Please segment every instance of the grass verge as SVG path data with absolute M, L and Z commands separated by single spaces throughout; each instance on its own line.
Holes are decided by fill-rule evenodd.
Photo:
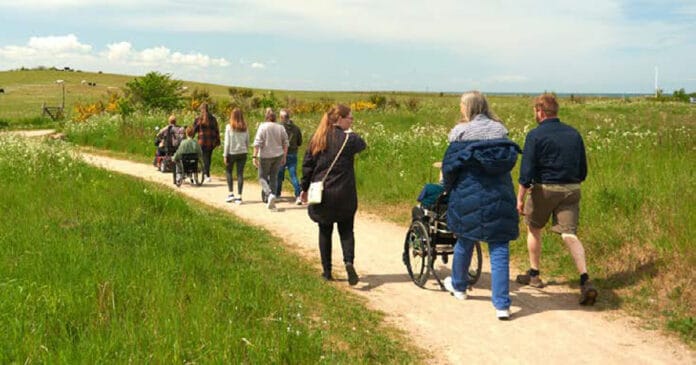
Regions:
M 230 217 L 188 202 L 169 190 L 134 179 L 93 168 L 73 158 L 62 142 L 35 144 L 12 136 L 0 136 L 1 209 L 6 213 L 0 223 L 0 323 L 0 363 L 192 363 L 417 363 L 413 349 L 396 331 L 385 326 L 381 314 L 366 309 L 359 298 L 324 283 L 305 261 L 289 252 L 265 231 L 247 226 Z

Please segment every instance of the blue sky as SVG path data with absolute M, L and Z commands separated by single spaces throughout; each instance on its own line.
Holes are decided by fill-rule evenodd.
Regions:
M 0 70 L 39 66 L 69 66 L 76 69 L 140 75 L 153 70 L 171 74 L 178 79 L 263 88 L 315 90 L 378 90 L 457 91 L 477 89 L 487 92 L 529 92 L 650 93 L 654 90 L 655 67 L 659 68 L 658 85 L 667 92 L 680 88 L 696 92 L 696 1 L 559 0 L 552 3 L 533 0 L 434 0 L 426 1 L 404 0 L 308 0 L 304 1 L 242 0 L 159 1 L 115 0 L 0 0 Z

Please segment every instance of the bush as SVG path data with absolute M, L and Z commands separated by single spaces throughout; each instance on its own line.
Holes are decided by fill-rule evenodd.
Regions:
M 180 107 L 182 99 L 183 89 L 182 90 L 183 82 L 178 80 L 173 80 L 170 74 L 163 74 L 153 71 L 140 78 L 136 78 L 132 81 L 126 84 L 126 95 L 131 101 L 135 105 L 141 109 L 148 110 L 161 110 L 168 113 Z
M 377 106 L 377 108 L 382 109 L 386 106 L 387 100 L 388 99 L 384 96 L 379 94 L 372 94 L 368 99 L 369 101 Z

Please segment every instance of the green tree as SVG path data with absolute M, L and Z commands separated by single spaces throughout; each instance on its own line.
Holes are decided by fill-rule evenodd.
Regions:
M 166 112 L 170 112 L 180 107 L 184 93 L 182 81 L 172 79 L 170 74 L 163 74 L 153 71 L 140 78 L 136 78 L 126 84 L 126 94 L 128 98 L 133 104 L 142 109 L 149 110 L 158 109 Z

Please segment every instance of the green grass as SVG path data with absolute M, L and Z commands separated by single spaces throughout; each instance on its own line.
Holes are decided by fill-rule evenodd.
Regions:
M 696 222 L 695 172 L 696 107 L 690 104 L 651 101 L 646 99 L 596 99 L 586 99 L 580 104 L 561 99 L 561 119 L 577 128 L 585 138 L 589 162 L 589 176 L 583 187 L 580 236 L 585 244 L 591 275 L 602 291 L 599 306 L 620 307 L 638 314 L 665 313 L 660 318 L 665 328 L 681 331 L 689 326 L 667 326 L 666 322 L 687 323 L 696 316 L 696 291 L 683 290 L 674 295 L 674 288 L 688 288 L 696 278 L 696 253 L 694 241 Z M 441 159 L 447 146 L 446 136 L 459 117 L 456 96 L 421 96 L 418 111 L 409 111 L 405 108 L 354 112 L 356 119 L 354 129 L 368 141 L 368 148 L 356 159 L 357 181 L 361 208 L 404 224 L 408 222 L 411 206 L 424 182 L 436 180 L 438 172 L 429 166 Z M 137 115 L 125 125 L 116 118 L 105 116 L 95 118 L 85 123 L 67 123 L 65 129 L 71 141 L 128 153 L 138 160 L 149 161 L 153 152 L 151 142 L 153 125 L 162 125 L 165 116 Z M 522 145 L 527 132 L 536 125 L 532 117 L 530 97 L 492 96 L 490 100 L 493 109 L 505 122 L 513 140 Z M 547 233 L 544 238 L 542 268 L 546 275 L 564 277 L 575 282 L 575 268 L 560 239 Z M 302 129 L 307 141 L 320 119 L 319 114 L 297 114 L 293 119 Z M 523 267 L 527 265 L 524 227 L 522 236 L 512 244 L 513 260 Z M 246 115 L 253 135 L 262 116 L 252 111 Z M 213 153 L 213 173 L 223 174 L 221 157 Z M 340 94 L 346 103 L 358 100 L 359 94 Z M 256 171 L 249 164 L 246 171 L 247 178 L 255 178 Z M 690 343 L 696 341 L 692 331 L 684 335 Z M 182 119 L 192 120 L 192 114 Z
M 189 202 L 172 191 L 131 178 L 93 168 L 72 158 L 68 148 L 61 143 L 36 144 L 0 135 L 0 191 L 0 209 L 5 212 L 0 223 L 0 326 L 0 363 L 372 363 L 417 363 L 410 346 L 396 331 L 385 326 L 379 313 L 367 310 L 360 299 L 322 282 L 312 265 L 290 253 L 265 231 L 245 225 L 233 218 Z
M 696 207 L 694 168 L 696 149 L 692 146 L 696 136 L 696 106 L 684 103 L 658 102 L 644 98 L 584 98 L 580 104 L 561 98 L 561 119 L 577 128 L 584 137 L 588 150 L 589 176 L 583 187 L 580 236 L 585 244 L 591 275 L 602 291 L 599 306 L 618 306 L 649 318 L 654 313 L 661 313 L 659 321 L 667 328 L 681 332 L 691 342 L 696 342 L 693 331 L 683 330 L 690 327 L 666 323 L 691 323 L 696 316 L 696 291 L 687 290 L 696 278 L 696 251 L 695 247 Z M 441 160 L 445 150 L 447 133 L 459 118 L 458 96 L 403 93 L 383 93 L 386 97 L 402 101 L 415 97 L 420 103 L 416 112 L 403 108 L 354 112 L 356 119 L 354 129 L 366 139 L 369 147 L 356 159 L 357 181 L 361 208 L 391 220 L 405 224 L 409 221 L 410 208 L 423 184 L 437 178 L 437 171 L 430 167 L 433 162 Z M 154 128 L 165 123 L 166 115 L 136 114 L 124 123 L 116 116 L 98 116 L 85 123 L 66 122 L 62 127 L 74 143 L 126 153 L 132 158 L 144 162 L 152 161 Z M 527 132 L 536 125 L 531 111 L 533 98 L 520 96 L 490 96 L 489 100 L 493 109 L 507 125 L 512 139 L 522 145 Z M 558 236 L 547 234 L 544 238 L 542 265 L 546 275 L 566 277 L 574 283 L 577 273 Z M 67 73 L 52 74 L 48 71 L 30 71 L 32 80 L 18 80 L 18 72 L 0 72 L 0 83 L 20 85 L 43 82 L 43 89 L 38 87 L 36 93 L 55 94 L 54 79 Z M 368 99 L 371 93 L 323 93 L 276 91 L 278 99 L 320 100 L 326 98 L 345 103 Z M 314 113 L 293 115 L 308 141 L 321 116 Z M 13 127 L 18 119 L 2 115 L 15 113 L 17 118 L 34 118 L 27 109 L 2 107 L 0 111 L 0 120 Z M 527 265 L 523 226 L 523 236 L 512 244 L 513 260 L 523 267 Z M 133 77 L 89 74 L 105 80 L 96 80 L 98 84 L 121 86 Z M 245 111 L 252 136 L 263 116 L 258 111 Z M 224 100 L 227 96 L 226 86 L 206 85 L 215 99 Z M 221 159 L 218 150 L 213 155 L 213 173 L 224 174 Z M 191 111 L 179 111 L 179 120 L 189 125 L 195 116 Z M 83 98 L 99 98 L 93 88 L 82 91 L 77 89 Z M 256 170 L 247 163 L 246 178 L 256 178 Z M 4 104 L 13 93 L 0 96 L 0 107 L 13 104 Z M 228 116 L 218 115 L 221 128 Z

